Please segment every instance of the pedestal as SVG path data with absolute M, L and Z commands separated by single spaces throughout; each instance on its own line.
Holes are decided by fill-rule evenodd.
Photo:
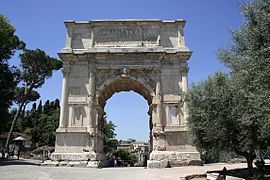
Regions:
M 147 167 L 150 168 L 164 168 L 171 167 L 190 166 L 201 166 L 202 164 L 201 160 L 200 159 L 200 154 L 196 151 L 185 152 L 175 151 L 152 151 L 150 155 L 150 159 L 147 162 Z
M 95 152 L 95 137 L 91 136 L 89 132 L 82 132 L 82 129 L 78 130 L 79 129 L 73 130 L 69 128 L 64 132 L 63 133 L 63 129 L 58 129 L 56 133 L 55 134 L 56 136 L 55 151 L 51 156 L 52 163 L 59 162 L 60 165 L 62 161 L 63 162 L 68 166 L 79 164 L 86 164 L 88 168 L 89 167 L 96 167 L 104 166 L 103 159 L 104 161 L 105 157 L 102 153 Z

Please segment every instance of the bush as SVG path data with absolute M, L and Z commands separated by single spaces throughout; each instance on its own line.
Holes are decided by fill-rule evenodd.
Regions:
M 131 162 L 136 163 L 138 161 L 138 157 L 134 154 L 128 151 L 129 150 L 122 149 L 120 149 L 113 153 L 113 156 L 114 154 L 117 158 L 119 157 L 122 159 L 120 160 L 129 161 L 133 161 Z

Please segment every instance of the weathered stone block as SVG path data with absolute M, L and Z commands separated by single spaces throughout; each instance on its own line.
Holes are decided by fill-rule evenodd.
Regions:
M 169 160 L 169 163 L 171 167 L 175 167 L 188 166 L 201 166 L 203 165 L 201 161 L 199 160 L 192 160 L 188 159 L 185 159 L 181 160 Z
M 60 163 L 59 161 L 59 166 L 62 167 L 63 167 L 67 166 L 68 162 L 69 161 L 61 161 Z
M 167 160 L 162 160 L 158 161 L 154 160 L 148 160 L 147 163 L 147 167 L 150 168 L 165 168 L 169 166 L 167 165 L 169 165 Z
M 53 153 L 52 156 L 52 160 L 59 161 L 77 161 L 92 160 L 96 160 L 96 154 L 93 152 L 86 152 L 82 153 Z
M 80 163 L 80 167 L 87 167 L 88 161 L 81 161 Z
M 98 168 L 99 166 L 99 161 L 89 161 L 87 165 L 87 168 Z
M 74 162 L 72 161 L 68 163 L 67 166 L 68 167 L 79 167 L 80 166 L 80 162 Z
M 55 167 L 59 165 L 59 162 L 57 161 L 52 161 L 48 160 L 46 161 L 40 165 L 42 166 L 46 166 Z
M 200 160 L 200 156 L 198 152 L 186 152 L 170 151 L 152 151 L 150 155 L 150 160 L 157 160 L 159 161 L 164 159 L 171 160 L 180 160 L 184 159 L 195 160 Z

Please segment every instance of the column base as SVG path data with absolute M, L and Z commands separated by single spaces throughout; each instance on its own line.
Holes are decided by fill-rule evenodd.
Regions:
M 74 153 L 53 153 L 51 157 L 51 159 L 52 160 L 46 161 L 41 165 L 44 166 L 60 166 L 65 167 L 63 166 L 70 167 L 81 167 L 94 168 L 98 168 L 106 166 L 106 161 L 104 161 L 105 157 L 103 154 L 96 154 L 96 153 L 92 151 L 93 152 Z
M 147 167 L 150 168 L 163 168 L 172 167 L 191 166 L 202 166 L 202 163 L 200 159 L 200 155 L 199 152 L 195 151 L 188 152 L 170 151 L 154 151 L 150 153 L 150 158 L 147 162 Z
M 58 128 L 55 134 L 56 135 L 55 152 L 51 156 L 51 161 L 47 161 L 42 164 L 44 166 L 56 166 L 79 167 L 88 167 L 95 168 L 102 167 L 106 165 L 105 159 L 105 155 L 101 151 L 97 151 L 96 146 L 96 137 L 91 136 L 90 132 L 86 132 L 86 128 Z
M 75 167 L 92 168 L 99 168 L 105 166 L 103 161 L 56 161 L 48 160 L 41 164 L 41 166 L 57 167 L 55 166 L 64 167 Z

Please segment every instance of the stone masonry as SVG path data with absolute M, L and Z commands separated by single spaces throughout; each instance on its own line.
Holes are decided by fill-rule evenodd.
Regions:
M 66 41 L 66 47 L 62 49 L 59 55 L 63 62 L 63 78 L 59 129 L 56 130 L 56 138 L 55 151 L 52 155 L 52 161 L 64 164 L 77 164 L 81 165 L 86 163 L 93 167 L 101 166 L 105 157 L 103 151 L 103 137 L 102 130 L 104 122 L 104 108 L 108 99 L 116 92 L 133 90 L 143 96 L 149 104 L 149 116 L 151 151 L 148 167 L 165 167 L 169 164 L 173 166 L 189 165 L 189 162 L 200 161 L 199 153 L 192 144 L 186 127 L 187 111 L 184 97 L 188 84 L 188 66 L 187 62 L 192 53 L 185 45 L 184 32 L 185 20 L 166 21 L 156 20 L 97 20 L 93 21 L 65 21 L 67 30 Z

